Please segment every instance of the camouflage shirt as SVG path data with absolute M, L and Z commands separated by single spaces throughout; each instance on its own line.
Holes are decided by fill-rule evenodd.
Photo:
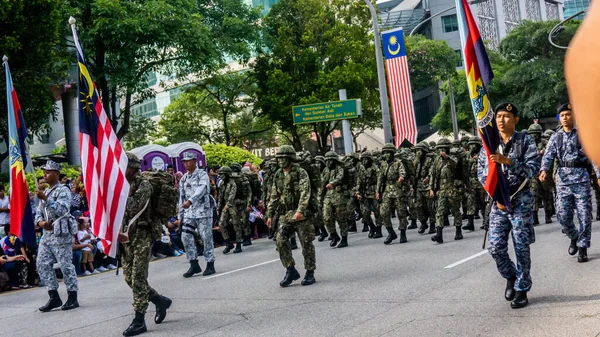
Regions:
M 137 230 L 143 227 L 151 230 L 152 237 L 157 240 L 161 235 L 161 228 L 160 224 L 152 224 L 151 217 L 152 212 L 151 205 L 151 199 L 153 188 L 151 183 L 139 173 L 138 173 L 130 183 L 130 188 L 123 220 L 124 230 L 129 230 L 128 226 L 132 226 L 135 230 L 128 233 L 133 236 Z M 140 215 L 136 221 L 130 224 L 130 221 L 145 207 L 144 212 Z
M 190 175 L 187 171 L 182 178 L 179 185 L 180 192 L 179 205 L 179 219 L 199 219 L 212 217 L 212 211 L 211 202 L 209 194 L 209 189 L 210 183 L 208 175 L 205 171 L 197 167 L 196 170 Z M 187 209 L 185 209 L 180 205 L 189 200 L 192 205 Z
M 414 160 L 415 174 L 416 184 L 417 190 L 422 192 L 425 191 L 429 191 L 429 178 L 430 170 L 432 166 L 434 159 L 427 155 L 423 155 L 423 159 L 415 158 Z
M 405 167 L 399 159 L 394 159 L 390 164 L 386 161 L 382 161 L 377 184 L 377 191 L 380 193 L 384 193 L 386 197 L 393 198 L 397 198 L 401 196 L 402 192 L 402 184 L 397 182 L 400 177 L 405 178 L 406 174 Z M 381 190 L 385 184 L 385 190 Z
M 56 244 L 71 244 L 73 240 L 73 236 L 77 231 L 77 224 L 75 220 L 70 214 L 70 210 L 72 194 L 68 187 L 57 183 L 54 187 L 46 189 L 44 193 L 47 197 L 46 201 L 40 202 L 36 213 L 35 222 L 37 224 L 41 221 L 46 221 L 52 224 L 53 229 L 49 230 L 44 229 L 40 244 L 44 243 L 49 245 Z
M 358 175 L 358 179 L 359 183 L 358 192 L 362 198 L 367 198 L 374 199 L 376 195 L 377 189 L 376 191 L 379 174 L 379 169 L 374 162 L 370 167 L 362 169 L 361 173 Z
M 456 167 L 458 163 L 459 159 L 454 156 L 450 155 L 446 158 L 445 158 L 440 155 L 439 154 L 433 163 L 430 171 L 429 180 L 429 189 L 435 192 L 445 192 L 450 190 L 455 189 L 455 181 Z
M 306 219 L 310 216 L 309 205 L 311 194 L 311 188 L 308 173 L 297 164 L 293 164 L 290 172 L 286 173 L 282 169 L 278 169 L 274 175 L 270 198 L 270 206 L 268 210 L 268 218 L 273 218 L 276 214 L 280 214 L 280 222 L 285 223 L 294 222 L 292 218 L 296 212 L 302 213 Z

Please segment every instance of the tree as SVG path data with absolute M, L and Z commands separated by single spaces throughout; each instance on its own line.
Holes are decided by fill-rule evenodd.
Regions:
M 78 20 L 81 42 L 85 50 L 92 76 L 96 81 L 103 104 L 115 128 L 121 122 L 117 135 L 120 139 L 129 131 L 132 105 L 154 96 L 155 92 L 148 88 L 147 79 L 151 73 L 169 74 L 176 82 L 180 80 L 189 81 L 191 74 L 199 78 L 206 78 L 224 66 L 227 57 L 244 62 L 250 59 L 252 50 L 257 44 L 259 35 L 257 29 L 260 16 L 258 9 L 252 9 L 241 0 L 159 0 L 149 1 L 141 0 L 119 1 L 89 0 L 62 0 L 66 14 L 72 15 Z M 120 97 L 125 101 L 122 111 L 117 111 L 113 108 Z
M 52 0 L 29 0 L 25 1 L 3 1 L 0 7 L 0 58 L 4 53 L 8 56 L 14 86 L 17 92 L 30 137 L 49 131 L 49 124 L 50 118 L 55 118 L 54 104 L 55 100 L 50 89 L 61 78 L 65 78 L 68 68 L 68 64 L 64 62 L 64 46 L 60 46 L 62 20 L 57 2 Z M 8 141 L 7 116 L 7 105 L 3 102 L 0 106 L 0 134 L 4 142 Z M 0 101 L 6 102 L 5 82 L 3 78 L 0 82 Z M 0 153 L 0 163 L 8 156 L 8 152 Z
M 186 92 L 168 106 L 164 110 L 158 123 L 157 137 L 167 144 L 174 144 L 186 141 L 196 142 L 201 144 L 205 142 L 213 142 L 210 127 L 212 116 L 207 114 L 206 112 L 197 108 L 207 99 L 206 95 L 202 96 L 195 92 Z
M 152 119 L 142 116 L 138 115 L 134 115 L 131 119 L 130 130 L 123 138 L 125 145 L 124 145 L 126 150 L 130 150 L 144 145 L 149 145 L 156 133 L 156 123 Z
M 456 73 L 456 67 L 459 61 L 459 56 L 445 41 L 428 39 L 422 35 L 405 36 L 407 59 L 409 63 L 411 88 L 413 92 L 421 90 L 431 86 L 437 87 L 441 81 L 446 81 Z

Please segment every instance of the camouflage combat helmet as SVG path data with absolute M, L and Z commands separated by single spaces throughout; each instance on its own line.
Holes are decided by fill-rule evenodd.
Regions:
M 482 146 L 482 144 L 481 140 L 477 137 L 473 137 L 469 140 L 468 145 L 477 145 Z
M 460 143 L 464 145 L 468 144 L 469 140 L 470 142 L 471 137 L 467 135 L 463 136 L 460 140 Z
M 431 150 L 430 149 L 429 145 L 425 142 L 421 141 L 423 142 L 419 142 L 415 147 L 415 149 L 420 150 L 421 150 L 426 153 L 427 153 Z
M 315 161 L 316 161 L 323 164 L 325 163 L 325 158 L 322 156 L 319 155 L 315 157 Z
M 429 143 L 430 147 L 431 147 L 435 148 L 437 144 L 436 143 L 435 141 L 430 141 Z
M 357 161 L 360 160 L 360 155 L 357 153 L 355 152 L 353 152 L 349 154 L 348 153 L 347 157 L 352 158 L 352 159 Z
M 450 148 L 452 143 L 449 139 L 445 138 L 441 138 L 437 143 L 438 144 L 434 147 L 437 149 L 444 148 Z
M 462 146 L 461 141 L 457 139 L 456 139 L 452 141 L 452 146 L 454 147 L 458 147 Z
M 548 137 L 546 138 L 550 138 L 555 132 L 555 131 L 551 129 L 546 129 L 548 130 L 544 131 L 543 136 Z
M 297 157 L 296 152 L 293 146 L 289 145 L 284 145 L 280 147 L 278 152 L 276 156 L 277 158 L 281 158 L 285 157 L 293 159 L 296 159 Z
M 360 159 L 361 159 L 365 158 L 373 160 L 373 157 L 371 153 L 372 152 L 366 151 L 364 152 L 360 155 Z
M 341 161 L 338 154 L 336 152 L 332 151 L 328 151 L 325 155 L 324 157 L 325 161 L 332 160 L 334 160 L 338 162 L 342 162 Z
M 222 166 L 221 168 L 220 166 L 219 173 L 221 175 L 231 175 L 233 173 L 232 169 L 228 166 Z
M 237 173 L 241 172 L 242 168 L 242 165 L 238 163 L 233 163 L 229 165 L 230 169 L 234 172 Z
M 126 155 L 128 159 L 128 163 L 127 166 L 128 168 L 139 169 L 141 168 L 141 163 L 138 157 L 134 154 L 130 152 L 126 152 Z
M 381 151 L 383 153 L 388 152 L 395 153 L 396 149 L 393 144 L 389 143 L 388 143 L 384 145 Z
M 543 130 L 542 126 L 539 124 L 533 123 L 535 124 L 531 124 L 527 130 L 528 134 L 542 134 Z

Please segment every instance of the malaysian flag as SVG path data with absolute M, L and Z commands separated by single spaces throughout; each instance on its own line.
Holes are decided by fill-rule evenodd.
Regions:
M 388 82 L 388 86 L 391 102 L 393 120 L 395 132 L 395 146 L 398 148 L 405 138 L 413 144 L 416 144 L 417 136 L 416 122 L 413 104 L 408 64 L 407 63 L 406 50 L 402 28 L 382 32 L 383 46 Z
M 112 127 L 109 119 L 103 107 L 95 85 L 87 68 L 75 25 L 75 21 L 72 17 L 70 21 L 77 52 L 78 66 L 79 70 L 78 83 L 80 150 L 84 183 L 86 194 L 88 200 L 93 233 L 98 237 L 103 239 L 104 252 L 113 258 L 116 254 L 118 246 L 116 242 L 123 218 L 129 190 L 129 184 L 125 177 L 128 159 Z

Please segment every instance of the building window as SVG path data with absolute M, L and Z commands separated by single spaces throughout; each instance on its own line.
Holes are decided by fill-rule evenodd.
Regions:
M 459 59 L 457 64 L 457 68 L 462 67 L 463 65 L 463 58 L 462 51 L 460 50 L 455 50 L 456 54 L 458 55 L 458 59 Z
M 435 115 L 435 111 L 432 111 L 429 100 L 431 96 L 429 96 L 424 98 L 414 101 L 414 106 L 416 121 L 418 126 L 428 125 L 431 121 L 434 115 Z
M 444 33 L 455 32 L 453 31 L 458 31 L 458 24 L 457 17 L 454 13 L 454 15 L 442 16 L 442 24 Z

